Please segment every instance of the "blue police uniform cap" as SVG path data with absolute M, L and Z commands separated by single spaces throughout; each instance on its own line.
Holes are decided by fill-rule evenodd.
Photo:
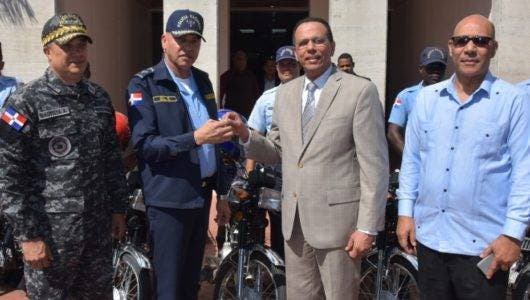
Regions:
M 277 49 L 276 54 L 276 62 L 278 62 L 285 59 L 291 59 L 296 61 L 296 58 L 293 46 L 284 46 Z
M 205 40 L 202 35 L 204 27 L 203 18 L 199 13 L 187 9 L 185 10 L 177 10 L 172 13 L 169 17 L 166 24 L 166 32 L 170 32 L 173 36 L 178 37 L 188 34 L 194 34 L 200 36 L 204 42 Z
M 447 65 L 447 53 L 443 48 L 437 47 L 425 47 L 422 51 L 420 57 L 420 64 L 421 66 L 425 66 L 432 63 L 442 63 L 443 65 Z

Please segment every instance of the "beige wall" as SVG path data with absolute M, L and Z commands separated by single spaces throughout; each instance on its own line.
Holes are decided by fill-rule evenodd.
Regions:
M 377 87 L 382 103 L 384 103 L 384 99 L 386 84 L 387 24 L 387 1 L 359 0 L 354 1 L 348 0 L 329 0 L 329 22 L 333 32 L 336 45 L 335 54 L 333 61 L 336 62 L 337 58 L 341 53 L 346 52 L 351 54 L 355 62 L 355 72 L 364 76 L 370 77 Z
M 87 25 L 88 31 L 94 42 L 90 47 L 89 51 L 92 76 L 91 80 L 103 86 L 109 93 L 117 111 L 126 111 L 125 90 L 131 77 L 139 71 L 150 66 L 151 60 L 151 24 L 149 11 L 147 7 L 141 4 L 141 1 L 121 0 L 93 0 L 89 1 L 81 0 L 57 0 L 57 12 L 77 12 L 83 19 Z
M 169 16 L 174 10 L 181 9 L 189 9 L 197 12 L 201 14 L 205 22 L 203 34 L 206 41 L 202 43 L 199 57 L 196 62 L 195 66 L 209 73 L 213 86 L 214 92 L 218 91 L 217 87 L 218 83 L 217 76 L 219 68 L 220 54 L 219 50 L 220 44 L 219 38 L 226 36 L 221 32 L 219 30 L 219 18 L 220 8 L 227 3 L 221 4 L 224 0 L 216 1 L 218 0 L 164 0 L 164 27 Z
M 2 44 L 3 59 L 5 63 L 3 74 L 17 77 L 23 81 L 28 82 L 42 75 L 45 69 L 48 65 L 42 50 L 41 34 L 44 23 L 55 13 L 55 1 L 51 0 L 33 0 L 28 2 L 29 6 L 27 9 L 34 13 L 34 19 L 28 18 L 26 12 L 15 19 L 21 21 L 17 23 L 9 22 L 3 18 L 0 22 L 0 41 Z M 8 13 L 2 10 L 3 6 L 0 6 L 0 13 L 4 16 Z
M 491 70 L 500 77 L 512 83 L 516 83 L 530 78 L 530 55 L 528 55 L 528 49 L 530 49 L 530 0 L 493 0 L 490 18 L 496 26 L 496 38 L 499 43 L 499 48 L 496 56 L 491 65 Z

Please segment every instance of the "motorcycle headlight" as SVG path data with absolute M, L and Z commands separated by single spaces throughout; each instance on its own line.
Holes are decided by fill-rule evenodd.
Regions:
M 269 210 L 271 210 L 279 212 L 281 211 L 281 194 L 279 191 L 272 189 L 264 187 L 260 188 L 258 207 Z

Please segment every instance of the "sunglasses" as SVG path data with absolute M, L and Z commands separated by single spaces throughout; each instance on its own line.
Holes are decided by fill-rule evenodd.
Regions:
M 463 47 L 467 45 L 469 41 L 473 41 L 474 45 L 478 47 L 484 47 L 488 46 L 493 39 L 491 37 L 483 36 L 469 36 L 465 35 L 463 36 L 455 36 L 451 37 L 452 44 L 456 47 Z

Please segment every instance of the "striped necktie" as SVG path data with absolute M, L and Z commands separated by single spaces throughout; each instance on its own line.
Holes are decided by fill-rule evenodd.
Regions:
M 315 83 L 311 82 L 309 82 L 306 87 L 308 91 L 307 95 L 307 99 L 302 115 L 301 123 L 302 127 L 302 142 L 305 143 L 307 138 L 306 134 L 308 134 L 308 129 L 315 112 L 315 98 L 314 91 L 315 91 L 317 87 Z

